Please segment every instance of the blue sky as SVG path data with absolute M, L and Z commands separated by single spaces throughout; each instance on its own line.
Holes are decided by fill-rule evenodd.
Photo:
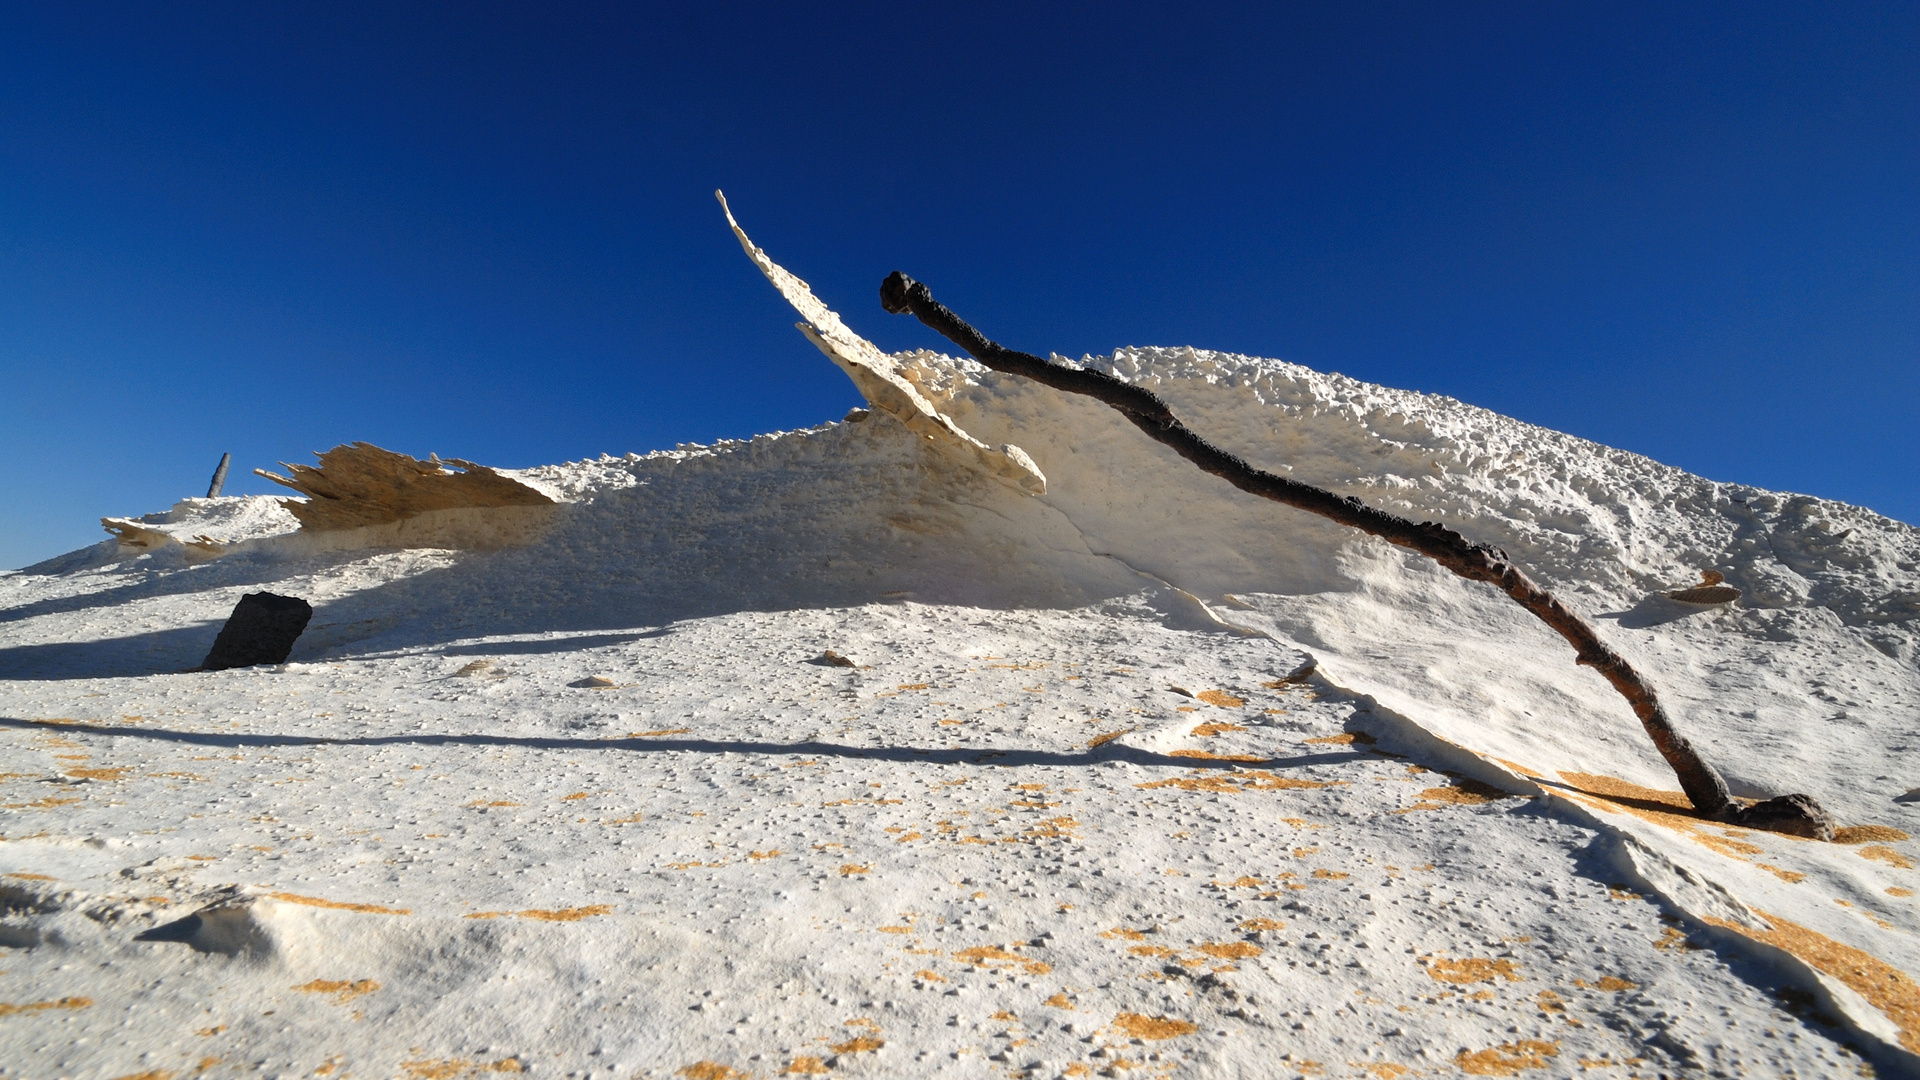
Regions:
M 939 344 L 923 327 L 879 312 L 877 282 L 901 268 L 1002 342 L 1045 354 L 1184 344 L 1264 355 L 1465 400 L 1724 479 L 1819 494 L 1920 522 L 1920 6 L 1909 4 L 1556 4 L 1083 5 L 13 4 L 0 12 L 0 566 L 20 566 L 99 539 L 98 516 L 150 512 L 202 491 L 221 451 L 236 456 L 229 494 L 270 490 L 248 471 L 355 439 L 512 467 L 703 441 L 833 420 L 859 399 L 730 241 L 710 192 L 723 187 L 753 237 L 885 348 Z

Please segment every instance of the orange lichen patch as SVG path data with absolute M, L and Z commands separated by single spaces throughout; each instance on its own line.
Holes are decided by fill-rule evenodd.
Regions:
M 724 861 L 706 862 L 694 860 L 692 861 L 666 864 L 668 869 L 681 870 L 706 867 L 715 868 L 726 865 Z
M 1887 894 L 1901 898 L 1910 897 L 1914 895 L 1913 889 L 1895 886 L 1891 886 L 1885 889 Z
M 1375 738 L 1364 733 L 1356 732 L 1349 732 L 1336 735 L 1303 739 L 1306 744 L 1332 745 L 1350 745 L 1355 744 L 1370 745 L 1376 742 Z
M 1222 943 L 1204 943 L 1194 946 L 1197 952 L 1219 959 L 1243 959 L 1261 955 L 1264 950 L 1257 946 L 1247 942 L 1226 942 Z
M 1017 1022 L 1017 1017 L 1014 1013 L 1005 1010 L 1001 1010 L 990 1015 L 990 1019 L 1006 1022 Z
M 589 798 L 591 793 L 583 791 L 573 793 L 563 796 L 561 801 L 573 801 Z
M 631 732 L 627 734 L 626 738 L 644 738 L 690 733 L 691 728 L 677 728 L 675 729 L 664 729 L 641 732 Z M 813 762 L 802 762 L 797 765 L 816 764 Z
M 947 979 L 930 970 L 919 970 L 914 973 L 915 977 L 924 981 L 932 983 L 945 983 Z
M 1581 980 L 1575 980 L 1576 985 L 1586 988 L 1595 989 L 1607 992 L 1614 992 L 1637 989 L 1639 984 L 1616 976 L 1605 976 L 1594 983 L 1588 984 Z
M 641 822 L 644 816 L 638 812 L 626 817 L 609 819 L 602 819 L 600 824 L 605 825 L 617 825 Z
M 416 1080 L 452 1080 L 457 1076 L 473 1076 L 482 1072 L 527 1072 L 517 1057 L 504 1057 L 498 1061 L 468 1061 L 463 1057 L 445 1057 L 439 1061 L 402 1061 L 398 1065 Z
M 364 913 L 392 915 L 410 915 L 410 909 L 397 909 L 369 904 L 339 902 L 282 892 L 274 892 L 266 894 L 270 899 L 307 906 Z
M 1400 1077 L 1408 1075 L 1411 1071 L 1409 1067 L 1393 1063 L 1383 1062 L 1359 1062 L 1355 1061 L 1348 1064 L 1380 1080 L 1396 1080 Z
M 702 1060 L 677 1070 L 676 1075 L 688 1078 L 688 1080 L 745 1080 L 750 1075 L 717 1062 Z
M 352 981 L 316 979 L 308 983 L 292 987 L 296 991 L 310 993 L 335 995 L 336 1004 L 344 1004 L 356 998 L 379 990 L 382 986 L 373 980 L 365 979 Z
M 1131 1037 L 1147 1040 L 1166 1040 L 1193 1033 L 1199 1029 L 1195 1024 L 1182 1020 L 1164 1017 L 1152 1017 L 1129 1012 L 1121 1012 L 1115 1018 L 1112 1024 Z
M 1420 959 L 1429 977 L 1437 981 L 1458 985 L 1488 982 L 1503 978 L 1510 982 L 1521 981 L 1513 962 L 1505 959 L 1464 958 L 1456 959 L 1435 956 Z
M 1664 929 L 1662 938 L 1652 943 L 1655 948 L 1664 950 L 1683 945 L 1686 940 L 1686 934 L 1674 927 L 1669 926 Z
M 553 922 L 570 922 L 610 913 L 612 909 L 610 905 L 602 904 L 570 909 L 529 909 L 516 912 L 508 911 L 479 912 L 467 914 L 463 918 L 477 920 L 487 920 L 506 917 L 512 917 Z
M 1871 842 L 1897 842 L 1910 839 L 1909 834 L 1897 828 L 1879 825 L 1846 826 L 1835 830 L 1831 841 L 1837 844 L 1850 845 Z
M 1863 858 L 1870 860 L 1884 862 L 1897 868 L 1906 869 L 1913 869 L 1916 865 L 1913 860 L 1890 847 L 1876 845 L 1863 848 L 1857 853 Z
M 1240 707 L 1246 704 L 1246 700 L 1219 690 L 1204 690 L 1195 695 L 1197 699 L 1207 704 L 1218 707 L 1229 708 Z
M 1047 1006 L 1071 1011 L 1073 1007 L 1064 991 L 1053 995 L 1042 1003 Z
M 838 872 L 842 876 L 851 876 L 855 875 L 868 874 L 872 872 L 870 865 L 854 864 L 849 863 L 840 866 Z
M 1920 989 L 1913 977 L 1859 949 L 1844 944 L 1763 910 L 1756 912 L 1773 928 L 1760 930 L 1704 915 L 1709 923 L 1786 950 L 1817 969 L 1851 987 L 1899 1028 L 1901 1046 L 1920 1054 Z
M 5 874 L 7 878 L 38 881 L 54 881 L 58 879 L 47 875 L 34 873 L 22 872 Z
M 112 1080 L 171 1080 L 172 1073 L 160 1070 L 150 1070 L 140 1073 L 123 1075 Z
M 50 809 L 55 807 L 77 803 L 82 800 L 76 797 L 58 797 L 51 796 L 29 802 L 3 804 L 5 809 Z
M 981 970 L 992 970 L 992 965 L 1004 963 L 1016 965 L 1029 974 L 1044 974 L 1051 971 L 1051 965 L 1041 961 L 1029 959 L 993 946 L 980 946 L 968 949 L 956 951 L 952 954 L 955 959 Z
M 1296 858 L 1303 858 L 1308 855 L 1316 853 L 1320 850 L 1317 846 L 1313 847 L 1297 847 L 1292 849 L 1292 856 Z M 1293 876 L 1290 871 L 1285 876 Z
M 491 801 L 485 800 L 476 800 L 463 805 L 469 808 L 480 807 L 516 807 L 522 804 L 510 801 L 500 800 Z
M 1803 873 L 1783 869 L 1779 867 L 1764 863 L 1759 863 L 1758 867 L 1771 873 L 1782 880 L 1791 883 L 1797 883 L 1804 880 L 1807 875 Z
M 1138 941 L 1143 939 L 1148 931 L 1135 930 L 1123 927 L 1117 927 L 1100 933 L 1099 937 L 1111 939 L 1115 938 Z
M 1192 730 L 1191 734 L 1198 737 L 1213 737 L 1224 733 L 1247 730 L 1244 726 L 1225 722 L 1213 722 L 1199 725 Z
M 1073 830 L 1081 825 L 1075 818 L 1063 816 L 1043 820 L 1021 834 L 1025 838 L 1039 839 L 1052 838 L 1073 838 Z
M 896 689 L 904 691 L 911 691 L 926 690 L 930 688 L 930 684 L 923 683 L 917 684 L 899 684 Z
M 1348 878 L 1350 875 L 1344 872 L 1340 872 L 1323 869 L 1316 869 L 1312 872 L 1311 876 L 1318 879 L 1339 880 Z
M 1537 996 L 1538 1007 L 1544 1013 L 1565 1013 L 1565 1006 L 1562 997 L 1552 990 L 1541 990 Z
M 1456 1066 L 1469 1075 L 1480 1076 L 1514 1076 L 1524 1070 L 1546 1068 L 1549 1064 L 1547 1059 L 1559 1055 L 1559 1041 L 1520 1040 L 1475 1052 L 1461 1051 L 1454 1059 Z
M 777 857 L 782 853 L 780 849 L 775 848 L 763 851 L 749 851 L 749 858 L 753 860 L 763 860 Z
M 1285 921 L 1264 917 L 1245 920 L 1238 925 L 1238 929 L 1251 932 L 1270 931 L 1280 930 L 1286 925 Z
M 1127 950 L 1130 955 L 1146 957 L 1170 957 L 1176 955 L 1175 950 L 1166 947 L 1155 945 L 1137 945 L 1131 947 Z
M 571 922 L 610 913 L 612 909 L 610 905 L 601 904 L 569 909 L 529 909 L 515 913 L 519 918 L 553 922 Z
M 1224 888 L 1259 888 L 1262 883 L 1259 879 L 1249 876 L 1244 876 L 1233 881 L 1227 882 L 1216 880 L 1212 884 Z
M 1675 831 L 1714 851 L 1732 858 L 1741 859 L 1764 852 L 1764 848 L 1735 838 L 1751 834 L 1730 830 L 1709 831 L 1703 827 L 1707 822 L 1699 816 L 1683 793 L 1643 787 L 1616 778 L 1593 774 L 1562 771 L 1559 775 L 1566 783 L 1590 798 L 1570 797 L 1601 809 L 1623 812 Z
M 1558 773 L 1564 782 L 1579 791 L 1626 807 L 1653 812 L 1675 813 L 1686 816 L 1690 820 L 1696 820 L 1692 804 L 1682 792 L 1648 788 L 1609 776 L 1565 771 Z
M 1257 755 L 1231 754 L 1220 754 L 1199 750 L 1183 750 L 1170 751 L 1168 756 L 1186 758 L 1259 764 L 1269 763 L 1272 759 Z
M 0 1003 L 0 1017 L 57 1010 L 75 1010 L 87 1007 L 93 1004 L 91 998 L 81 997 L 64 997 L 60 999 L 23 1004 Z
M 885 1045 L 883 1039 L 869 1035 L 862 1035 L 838 1044 L 833 1044 L 830 1048 L 835 1054 L 847 1054 L 876 1051 Z
M 912 831 L 900 836 L 896 839 L 897 844 L 924 838 L 923 834 L 917 831 Z
M 781 1075 L 827 1075 L 831 1071 L 818 1058 L 807 1056 L 796 1056 L 781 1071 Z
M 1163 780 L 1136 784 L 1137 788 L 1152 789 L 1176 788 L 1187 791 L 1217 793 L 1318 789 L 1334 786 L 1336 782 L 1323 782 L 1275 776 L 1265 772 L 1235 772 L 1226 774 L 1171 778 Z
M 1419 801 L 1411 806 L 1389 812 L 1393 814 L 1402 814 L 1425 810 L 1445 809 L 1451 807 L 1480 805 L 1515 796 L 1475 780 L 1459 778 L 1444 786 L 1424 789 L 1419 794 Z
M 1087 743 L 1088 748 L 1096 748 L 1137 730 L 1137 728 L 1130 728 L 1095 737 Z
M 108 767 L 104 768 L 74 768 L 67 771 L 65 775 L 71 778 L 104 781 L 117 781 L 123 779 L 132 769 L 125 767 Z
M 912 926 L 884 926 L 876 928 L 878 932 L 893 934 L 910 934 L 914 932 Z

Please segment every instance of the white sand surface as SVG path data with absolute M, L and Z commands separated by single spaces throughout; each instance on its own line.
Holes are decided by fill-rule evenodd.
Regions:
M 1652 676 L 1679 722 L 1745 797 L 1808 791 L 1850 828 L 1833 844 L 1732 829 L 1695 819 L 1624 703 L 1513 604 L 1394 548 L 1242 494 L 1186 465 L 1104 408 L 931 353 L 885 358 L 969 443 L 909 428 L 887 412 L 751 440 L 516 472 L 564 502 L 541 541 L 509 550 L 322 549 L 268 500 L 188 500 L 155 523 L 227 545 L 213 560 L 100 545 L 0 579 L 0 1076 L 557 1076 L 1783 1076 L 1920 1075 L 1917 734 L 1920 729 L 1920 533 L 1858 507 L 1719 482 L 1460 404 L 1240 355 L 1145 349 L 1085 360 L 1155 389 L 1197 430 L 1258 464 L 1505 547 Z M 264 589 L 311 600 L 317 613 L 287 666 L 189 674 L 240 595 Z M 1744 592 L 1738 604 L 1701 609 L 1664 598 L 1711 568 Z

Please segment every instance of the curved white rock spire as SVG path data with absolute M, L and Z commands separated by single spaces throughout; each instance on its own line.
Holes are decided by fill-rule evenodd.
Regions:
M 795 326 L 850 377 L 867 401 L 954 457 L 1026 493 L 1043 494 L 1047 480 L 1030 456 L 1017 445 L 1004 444 L 997 450 L 970 435 L 944 414 L 901 374 L 897 361 L 848 328 L 838 315 L 812 294 L 808 284 L 770 259 L 747 235 L 735 220 L 721 191 L 715 192 L 731 228 L 748 256 L 780 293 L 807 320 Z

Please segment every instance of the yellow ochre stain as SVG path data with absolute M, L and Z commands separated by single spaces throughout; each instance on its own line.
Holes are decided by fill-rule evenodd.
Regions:
M 343 910 L 365 913 L 392 915 L 411 915 L 410 909 L 400 909 L 371 904 L 340 902 L 283 892 L 273 892 L 265 895 L 272 899 L 289 903 L 326 909 Z
M 1198 1030 L 1196 1025 L 1187 1021 L 1168 1017 L 1154 1017 L 1123 1011 L 1114 1018 L 1113 1025 L 1131 1037 L 1153 1041 L 1166 1040 L 1194 1033 Z
M 60 999 L 22 1004 L 0 1003 L 0 1016 L 5 1016 L 34 1013 L 55 1010 L 76 1010 L 93 1005 L 92 999 L 84 997 L 64 997 Z
M 1434 980 L 1459 985 L 1488 982 L 1503 978 L 1509 982 L 1522 981 L 1513 962 L 1505 959 L 1466 958 L 1452 959 L 1437 956 L 1421 958 L 1427 974 Z
M 489 1063 L 480 1063 L 465 1059 L 456 1058 L 402 1062 L 400 1067 L 414 1080 L 453 1080 L 458 1077 L 488 1072 L 499 1073 L 519 1073 L 525 1071 L 525 1066 L 516 1058 L 510 1057 Z
M 1901 1046 L 1920 1054 L 1920 990 L 1912 976 L 1857 948 L 1843 944 L 1817 932 L 1764 911 L 1756 911 L 1772 928 L 1760 930 L 1704 915 L 1707 922 L 1785 950 L 1854 990 L 1899 1027 Z
M 1837 844 L 1850 845 L 1872 842 L 1897 842 L 1910 839 L 1909 834 L 1897 828 L 1880 825 L 1862 825 L 1839 828 L 1835 830 L 1831 841 Z
M 1137 788 L 1152 790 L 1170 788 L 1196 792 L 1221 793 L 1236 793 L 1250 791 L 1306 790 L 1332 787 L 1338 782 L 1324 782 L 1276 776 L 1262 771 L 1191 777 L 1178 777 L 1136 784 Z
M 356 998 L 380 990 L 381 984 L 369 979 L 349 981 L 345 980 L 329 980 L 315 979 L 308 983 L 291 987 L 298 992 L 335 995 L 336 1004 L 344 1004 Z
M 601 904 L 568 909 L 529 909 L 518 911 L 500 911 L 471 913 L 462 917 L 467 919 L 486 920 L 507 917 L 553 922 L 571 922 L 607 914 L 612 911 L 611 905 Z
M 1548 1067 L 1547 1059 L 1559 1055 L 1559 1041 L 1519 1040 L 1479 1051 L 1460 1051 L 1453 1061 L 1466 1074 L 1476 1076 L 1514 1076 L 1527 1069 L 1542 1069 Z
M 1914 861 L 1890 847 L 1876 845 L 1862 848 L 1858 853 L 1862 858 L 1886 863 L 1900 869 L 1913 869 L 1916 865 Z

